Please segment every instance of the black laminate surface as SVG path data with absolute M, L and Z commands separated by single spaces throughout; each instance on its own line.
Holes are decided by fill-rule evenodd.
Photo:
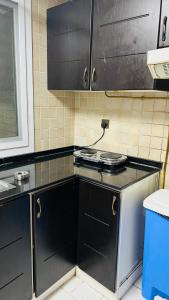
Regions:
M 128 162 L 124 171 L 118 174 L 110 174 L 87 168 L 83 167 L 78 167 L 74 166 L 74 158 L 72 154 L 62 152 L 62 157 L 49 158 L 49 156 L 45 159 L 43 156 L 41 161 L 34 159 L 34 161 L 25 163 L 26 164 L 18 165 L 15 161 L 15 164 L 11 165 L 7 168 L 0 167 L 0 178 L 15 185 L 17 187 L 7 192 L 0 193 L 0 201 L 6 202 L 11 198 L 15 198 L 23 194 L 29 193 L 44 187 L 55 183 L 75 176 L 79 176 L 88 180 L 93 181 L 99 184 L 107 186 L 116 190 L 121 190 L 134 183 L 156 172 L 160 171 L 160 167 L 158 168 L 152 165 L 148 167 L 148 160 L 146 165 Z M 26 180 L 21 182 L 20 184 L 15 181 L 13 176 L 15 172 L 20 170 L 26 170 L 30 172 L 30 178 Z

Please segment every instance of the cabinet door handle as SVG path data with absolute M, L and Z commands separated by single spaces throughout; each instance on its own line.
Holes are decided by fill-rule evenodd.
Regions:
M 97 78 L 96 68 L 94 66 L 92 73 L 92 81 L 95 85 L 96 84 Z
M 37 219 L 40 219 L 42 210 L 41 207 L 41 202 L 39 197 L 37 200 L 38 211 L 37 212 Z
M 85 67 L 83 75 L 83 87 L 86 88 L 87 88 L 88 84 L 88 71 L 87 67 Z
M 167 16 L 164 16 L 163 21 L 163 27 L 162 36 L 162 40 L 163 42 L 166 41 L 166 37 L 167 27 Z
M 112 206 L 112 210 L 113 216 L 116 216 L 117 213 L 115 209 L 115 203 L 117 199 L 117 197 L 115 196 L 113 196 Z

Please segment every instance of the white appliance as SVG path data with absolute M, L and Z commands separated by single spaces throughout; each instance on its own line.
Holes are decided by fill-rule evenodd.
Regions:
M 163 48 L 155 50 L 148 51 L 147 56 L 147 63 L 152 76 L 155 79 L 169 79 L 169 48 L 167 47 L 168 48 Z

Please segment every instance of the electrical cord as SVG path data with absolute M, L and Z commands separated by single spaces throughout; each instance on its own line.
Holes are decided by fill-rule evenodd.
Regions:
M 81 148 L 88 148 L 94 146 L 101 140 L 102 140 L 103 136 L 104 138 L 105 132 L 105 128 L 103 128 L 103 132 L 100 138 L 92 144 L 87 146 L 81 146 Z

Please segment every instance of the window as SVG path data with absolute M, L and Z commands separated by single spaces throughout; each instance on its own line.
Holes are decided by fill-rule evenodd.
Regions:
M 33 121 L 33 98 L 32 75 L 32 50 L 30 45 L 32 45 L 31 26 L 31 0 L 0 0 L 0 157 L 21 154 L 31 152 L 34 150 Z

